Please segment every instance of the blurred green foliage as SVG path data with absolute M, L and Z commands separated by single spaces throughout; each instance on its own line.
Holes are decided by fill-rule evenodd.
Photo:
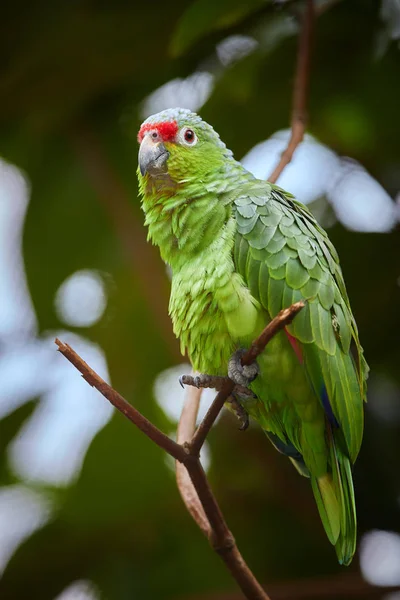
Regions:
M 79 268 L 93 268 L 109 274 L 109 304 L 103 320 L 82 332 L 104 349 L 114 387 L 156 424 L 169 432 L 174 426 L 154 402 L 153 383 L 157 373 L 181 360 L 167 319 L 168 279 L 156 250 L 146 244 L 136 185 L 137 147 L 134 139 L 141 120 L 141 104 L 145 96 L 172 78 L 187 76 L 198 68 L 216 73 L 216 87 L 201 113 L 239 158 L 253 145 L 289 123 L 296 46 L 295 21 L 289 19 L 298 10 L 298 3 L 194 1 L 132 3 L 125 0 L 38 1 L 31 3 L 20 0 L 1 7 L 0 151 L 3 157 L 22 168 L 30 181 L 31 195 L 24 233 L 24 255 L 29 287 L 42 334 L 62 326 L 54 309 L 54 294 L 63 280 Z M 81 578 L 92 580 L 107 599 L 189 598 L 193 595 L 233 589 L 235 585 L 184 510 L 171 472 L 160 451 L 118 414 L 94 439 L 76 483 L 61 489 L 46 489 L 56 504 L 51 521 L 18 548 L 0 582 L 0 597 L 9 600 L 36 599 L 51 600 L 73 581 Z M 332 4 L 318 17 L 310 98 L 310 131 L 337 152 L 357 158 L 391 193 L 400 189 L 400 151 L 399 136 L 400 76 L 399 51 L 392 42 L 379 60 L 375 58 L 375 43 L 381 31 L 378 2 L 371 0 L 345 0 Z M 271 446 L 255 427 L 241 434 L 230 416 L 225 414 L 210 436 L 212 459 L 210 480 L 245 557 L 262 583 L 340 573 L 340 569 L 322 530 L 309 486 Z M 372 373 L 381 373 L 400 385 L 399 232 L 381 235 L 349 232 L 338 224 L 329 232 L 340 254 L 350 297 Z M 355 471 L 360 533 L 375 527 L 399 531 L 400 472 L 396 461 L 400 451 L 400 422 L 384 423 L 367 409 L 365 441 Z M 234 33 L 253 35 L 260 45 L 249 55 L 223 70 L 215 55 L 215 43 Z M 1 445 L 0 480 L 3 486 L 17 480 L 7 465 L 6 447 L 35 408 L 33 401 L 0 422 Z M 358 571 L 357 559 L 349 569 Z

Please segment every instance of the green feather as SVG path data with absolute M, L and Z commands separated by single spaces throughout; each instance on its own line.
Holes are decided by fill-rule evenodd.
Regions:
M 301 287 L 301 291 L 304 297 L 304 298 L 309 299 L 315 298 L 317 296 L 319 288 L 321 284 L 315 279 L 310 277 L 310 279 L 306 282 L 304 286 Z
M 309 270 L 313 268 L 315 266 L 317 258 L 315 253 L 310 254 L 306 249 L 300 248 L 299 249 L 298 253 L 299 259 L 300 261 L 305 268 Z
M 283 306 L 283 293 L 286 286 L 284 280 L 277 280 L 270 277 L 268 284 L 268 302 L 267 304 L 269 312 L 272 316 L 276 316 Z
M 297 316 L 289 328 L 290 333 L 300 341 L 300 342 L 308 344 L 314 342 L 314 336 L 311 325 L 310 314 L 310 309 L 308 301 L 305 306 L 302 310 Z
M 304 268 L 300 262 L 297 257 L 289 260 L 286 264 L 286 281 L 288 285 L 295 289 L 300 289 L 309 281 L 310 277 L 308 271 Z
M 272 269 L 277 269 L 282 266 L 285 265 L 288 260 L 289 260 L 290 256 L 285 246 L 282 250 L 277 253 L 271 255 L 267 255 L 266 258 L 266 262 L 269 268 Z
M 269 268 L 269 273 L 271 278 L 280 280 L 285 278 L 286 274 L 286 265 L 284 264 L 279 267 L 275 268 L 276 269 Z

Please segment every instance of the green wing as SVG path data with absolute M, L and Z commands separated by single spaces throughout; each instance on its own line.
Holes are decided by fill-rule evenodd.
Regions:
M 252 293 L 273 318 L 282 309 L 299 300 L 307 300 L 306 305 L 288 328 L 290 334 L 298 340 L 304 359 L 304 364 L 311 383 L 322 403 L 322 389 L 325 385 L 331 408 L 343 434 L 349 457 L 354 463 L 361 444 L 363 429 L 363 403 L 366 393 L 366 381 L 368 369 L 359 340 L 357 328 L 350 306 L 337 254 L 325 231 L 321 228 L 306 207 L 278 187 L 259 181 L 249 183 L 240 197 L 235 200 L 234 207 L 238 229 L 235 245 L 235 261 L 237 269 L 244 278 Z

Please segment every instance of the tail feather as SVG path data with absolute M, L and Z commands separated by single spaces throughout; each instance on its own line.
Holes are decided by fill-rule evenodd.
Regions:
M 350 564 L 356 548 L 356 514 L 354 493 L 350 461 L 348 457 L 339 450 L 331 431 L 330 448 L 330 460 L 332 472 L 319 478 L 311 477 L 312 487 L 322 522 L 329 540 L 335 547 L 339 562 L 344 565 Z
M 344 507 L 343 511 L 346 522 L 346 529 L 339 537 L 336 547 L 336 551 L 340 564 L 349 565 L 356 550 L 356 540 L 357 530 L 356 514 L 353 484 L 350 463 L 347 457 L 343 456 L 339 461 L 339 466 L 341 475 L 344 494 Z
M 341 529 L 340 516 L 340 510 L 332 477 L 330 474 L 326 474 L 318 478 L 311 476 L 311 482 L 314 495 L 320 515 L 323 524 L 327 535 L 330 542 L 334 545 L 336 544 L 340 534 Z

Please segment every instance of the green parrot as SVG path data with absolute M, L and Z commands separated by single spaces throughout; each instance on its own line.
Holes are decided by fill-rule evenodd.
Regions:
M 289 457 L 299 472 L 310 479 L 320 516 L 328 538 L 335 548 L 340 563 L 349 565 L 356 548 L 356 511 L 351 469 L 360 449 L 363 431 L 363 408 L 368 370 L 349 302 L 337 254 L 326 233 L 305 206 L 279 187 L 257 179 L 237 161 L 211 126 L 188 109 L 174 108 L 155 114 L 144 121 L 137 136 L 140 144 L 138 178 L 149 239 L 159 247 L 162 259 L 172 268 L 172 284 L 169 309 L 175 335 L 180 339 L 182 353 L 187 352 L 195 370 L 208 375 L 232 376 L 237 384 L 250 386 L 251 396 L 236 396 L 243 409 L 259 423 L 277 450 Z M 289 326 L 273 338 L 252 368 L 240 366 L 240 355 L 280 310 L 300 300 L 306 301 L 303 309 Z

